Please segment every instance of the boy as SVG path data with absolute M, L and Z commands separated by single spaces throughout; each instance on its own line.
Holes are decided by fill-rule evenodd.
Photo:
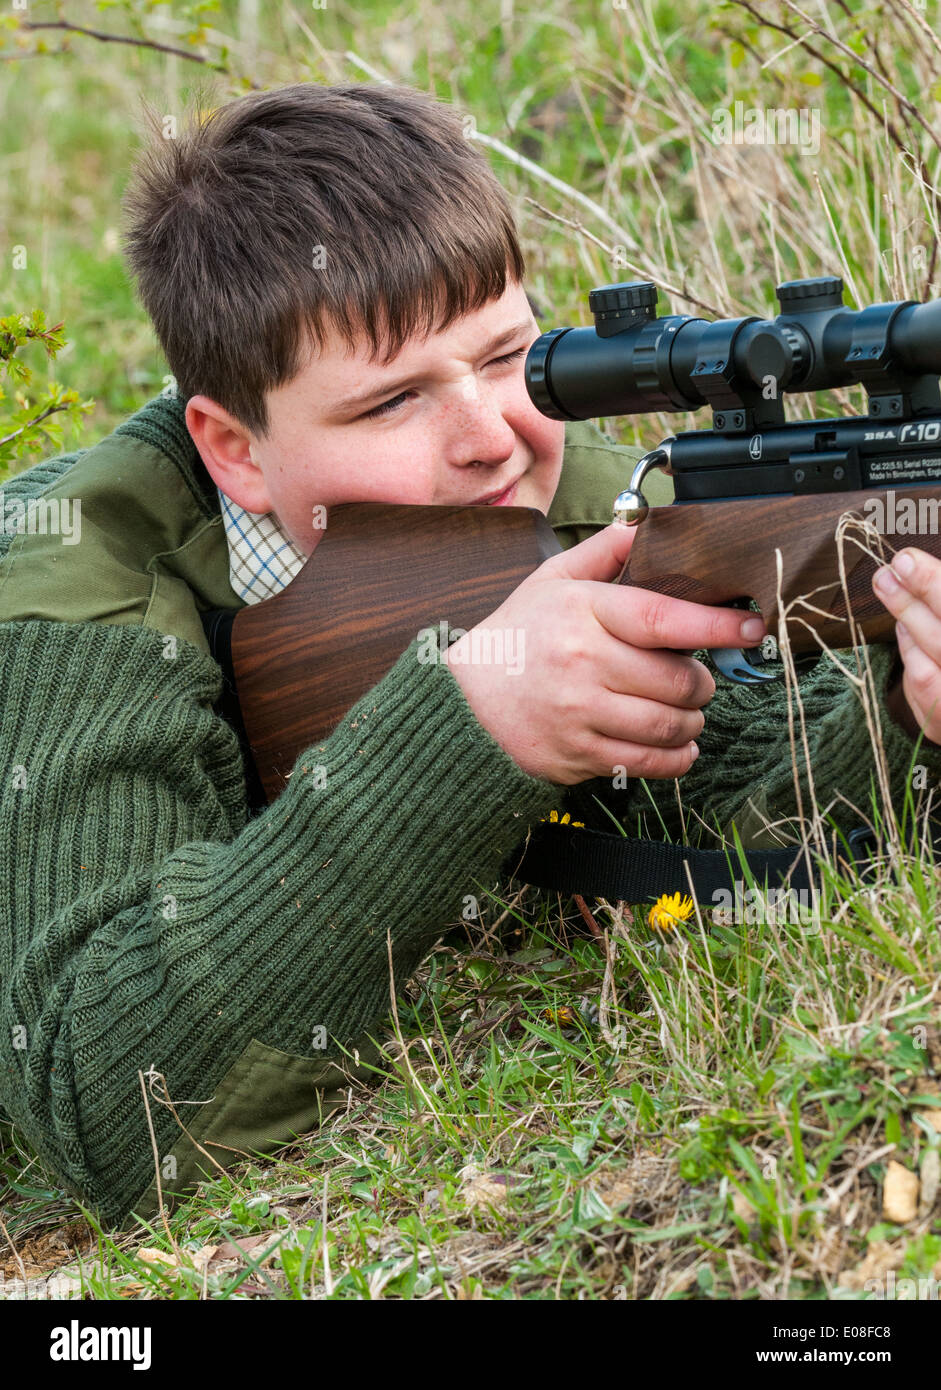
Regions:
M 180 141 L 153 140 L 128 197 L 130 264 L 179 388 L 177 398 L 156 398 L 95 447 L 37 465 L 8 485 L 10 496 L 81 499 L 82 543 L 63 548 L 54 535 L 0 536 L 0 705 L 7 776 L 0 805 L 0 842 L 7 870 L 3 913 L 0 1102 L 64 1184 L 112 1223 L 154 1214 L 158 1177 L 165 1197 L 240 1150 L 267 1149 L 309 1130 L 342 1099 L 345 1074 L 368 1076 L 366 1034 L 389 1007 L 388 935 L 396 980 L 405 980 L 477 882 L 496 883 L 502 860 L 569 787 L 625 767 L 631 778 L 685 779 L 687 803 L 737 814 L 760 774 L 768 806 L 794 802 L 783 690 L 722 689 L 688 651 L 758 642 L 761 621 L 610 585 L 630 550 L 631 532 L 605 524 L 634 457 L 588 425 L 564 426 L 541 416 L 527 399 L 521 364 L 538 330 L 522 286 L 524 269 L 506 197 L 451 110 L 410 89 L 300 85 L 236 100 Z M 300 758 L 281 798 L 252 817 L 236 734 L 216 711 L 222 675 L 208 653 L 200 613 L 263 599 L 287 583 L 317 542 L 316 508 L 368 499 L 420 503 L 486 502 L 540 507 L 568 547 L 512 593 L 493 622 L 526 631 L 526 668 L 511 678 L 497 667 L 419 663 L 414 643 L 322 745 Z M 869 739 L 853 692 L 823 661 L 802 682 L 818 790 L 868 804 Z M 911 738 L 881 710 L 891 767 L 907 767 Z M 881 694 L 893 653 L 871 653 Z M 635 782 L 618 809 L 627 816 L 646 799 Z M 676 788 L 666 785 L 660 802 L 668 818 Z

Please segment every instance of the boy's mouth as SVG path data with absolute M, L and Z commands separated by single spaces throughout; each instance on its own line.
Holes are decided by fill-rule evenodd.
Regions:
M 518 478 L 510 485 L 501 491 L 488 493 L 474 500 L 470 505 L 511 505 L 515 497 L 520 479 Z

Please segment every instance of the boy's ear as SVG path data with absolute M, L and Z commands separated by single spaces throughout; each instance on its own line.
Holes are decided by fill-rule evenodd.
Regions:
M 210 476 L 225 495 L 249 512 L 259 514 L 270 512 L 272 507 L 263 473 L 255 457 L 255 451 L 250 435 L 231 415 L 206 396 L 198 395 L 190 398 L 186 406 L 185 417 L 187 428 Z

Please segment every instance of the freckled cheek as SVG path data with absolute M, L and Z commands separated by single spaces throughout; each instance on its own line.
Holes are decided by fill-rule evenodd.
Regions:
M 553 460 L 561 462 L 564 447 L 565 433 L 565 425 L 563 421 L 549 419 L 548 417 L 540 417 L 544 422 L 544 428 L 542 434 L 547 453 Z
M 542 479 L 551 479 L 556 482 L 560 473 L 564 447 L 564 422 L 556 421 L 540 415 L 537 421 L 524 435 L 534 456 L 534 471 Z
M 407 448 L 392 449 L 391 444 L 380 443 L 353 455 L 332 459 L 329 470 L 319 469 L 313 474 L 301 480 L 294 490 L 293 514 L 303 525 L 308 523 L 311 504 L 318 503 L 328 507 L 361 502 L 424 504 L 432 500 L 434 489 L 434 475 L 428 439 Z

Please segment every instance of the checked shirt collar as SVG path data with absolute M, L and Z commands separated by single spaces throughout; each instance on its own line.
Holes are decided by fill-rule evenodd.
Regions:
M 305 558 L 281 528 L 273 514 L 252 514 L 241 507 L 217 488 L 220 501 L 230 559 L 229 577 L 232 589 L 247 605 L 255 604 L 275 595 L 288 585 L 305 563 Z

